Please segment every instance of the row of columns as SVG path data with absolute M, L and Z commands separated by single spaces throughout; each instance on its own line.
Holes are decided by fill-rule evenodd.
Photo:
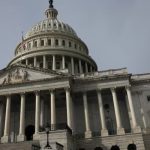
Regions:
M 79 72 L 80 74 L 85 73 L 91 72 L 93 71 L 93 67 L 90 65 L 89 69 L 88 67 L 88 63 L 86 62 L 84 63 L 84 67 L 81 60 L 79 60 L 78 64 L 79 68 Z M 75 64 L 74 59 L 75 58 L 71 57 L 71 73 L 74 74 L 75 74 Z M 52 70 L 56 70 L 56 55 L 53 55 L 52 58 Z M 43 58 L 43 68 L 46 69 L 48 68 L 47 60 L 46 59 L 46 55 L 44 55 Z M 62 63 L 62 68 L 63 70 L 66 69 L 65 63 L 66 61 L 65 56 L 62 56 L 62 60 L 61 65 Z M 33 66 L 36 67 L 38 66 L 37 59 L 36 55 L 33 59 L 34 59 Z M 29 63 L 29 60 L 27 59 L 26 58 L 25 63 L 28 67 Z M 85 72 L 83 71 L 83 67 L 85 68 Z
M 81 52 L 85 54 L 87 54 L 87 50 L 82 47 L 83 46 L 76 43 L 66 40 L 62 39 L 58 39 L 50 38 L 52 39 L 47 38 L 43 38 L 42 40 L 40 39 L 36 39 L 38 40 L 31 41 L 27 43 L 24 42 L 24 48 L 21 44 L 20 46 L 22 46 L 18 48 L 24 51 L 25 49 L 28 50 L 33 48 L 37 48 L 41 47 L 45 46 L 44 47 L 48 46 L 55 47 L 57 46 L 62 47 L 71 48 L 76 50 L 80 50 L 78 51 Z M 17 54 L 16 52 L 16 55 L 19 54 L 20 50 L 19 49 Z
M 123 129 L 120 113 L 118 102 L 118 101 L 115 88 L 112 88 L 111 90 L 116 119 L 117 129 L 117 133 L 118 135 L 125 134 L 124 127 Z M 108 132 L 106 124 L 105 115 L 103 106 L 103 102 L 101 92 L 101 90 L 97 90 L 98 103 L 101 126 L 101 136 L 108 136 Z M 25 139 L 24 131 L 25 129 L 25 93 L 22 93 L 21 96 L 20 116 L 20 123 L 19 130 L 18 141 L 24 141 Z M 4 143 L 8 142 L 10 126 L 10 120 L 11 96 L 9 95 L 7 96 L 6 105 L 5 121 L 4 130 L 4 135 L 2 138 L 2 143 Z M 39 131 L 39 127 L 42 122 L 40 123 L 41 108 L 40 107 L 43 102 L 40 98 L 40 94 L 37 90 L 37 92 L 35 92 L 35 106 L 36 104 L 35 113 L 35 134 L 34 136 L 38 135 Z M 84 117 L 85 115 L 85 129 L 86 129 L 85 133 L 85 137 L 91 137 L 92 135 L 90 124 L 89 115 L 88 103 L 87 98 L 87 93 L 83 91 Z M 72 113 L 72 99 L 70 93 L 70 89 L 66 87 L 65 91 L 66 95 L 66 103 L 67 119 L 67 123 L 70 128 L 74 127 L 73 126 Z M 138 127 L 135 114 L 130 87 L 127 87 L 126 89 L 128 100 L 129 106 L 131 113 L 132 121 L 132 125 L 133 131 L 138 132 L 140 132 L 140 128 Z M 51 122 L 52 126 L 51 130 L 55 130 L 56 120 L 56 107 L 55 96 L 55 92 L 54 90 L 50 90 L 50 94 L 51 112 Z
M 11 106 L 11 95 L 8 95 L 6 101 L 6 110 L 5 115 L 4 132 L 2 139 L 1 137 L 1 142 L 4 143 L 8 143 L 9 139 L 10 128 L 10 124 Z M 42 117 L 40 116 L 45 114 L 43 114 L 39 113 L 42 112 L 41 108 L 42 108 L 41 104 L 43 103 L 44 106 L 44 100 L 43 102 L 40 98 L 40 93 L 41 92 L 37 91 L 35 93 L 35 132 L 34 136 L 36 140 L 37 134 L 38 136 L 40 124 L 44 123 L 41 121 L 40 123 L 40 121 L 43 116 Z M 21 93 L 20 95 L 21 95 L 20 115 L 19 131 L 19 135 L 17 137 L 17 141 L 24 141 L 25 139 L 25 93 Z M 66 102 L 67 120 L 67 124 L 71 129 L 72 127 L 72 109 L 71 105 L 72 101 L 70 91 L 70 89 L 68 88 L 65 89 L 66 95 Z M 54 90 L 50 90 L 50 94 L 51 112 L 51 126 L 52 124 L 51 130 L 55 130 L 56 120 L 56 109 L 55 98 L 55 94 Z
M 120 135 L 125 134 L 124 128 L 123 128 L 121 119 L 119 107 L 117 97 L 115 88 L 112 88 L 111 91 L 115 113 L 117 128 L 117 135 Z M 101 136 L 108 136 L 108 130 L 107 130 L 105 117 L 103 103 L 101 92 L 101 90 L 97 90 L 98 103 L 99 109 L 99 113 L 101 125 Z M 141 132 L 141 130 L 137 123 L 134 109 L 133 102 L 131 94 L 130 87 L 126 87 L 126 90 L 128 99 L 129 107 L 131 112 L 132 122 L 132 128 L 135 133 Z M 85 119 L 85 126 L 86 130 L 85 133 L 85 137 L 90 137 L 92 136 L 91 131 L 89 117 L 88 104 L 87 99 L 87 95 L 85 91 L 83 94 L 84 113 Z

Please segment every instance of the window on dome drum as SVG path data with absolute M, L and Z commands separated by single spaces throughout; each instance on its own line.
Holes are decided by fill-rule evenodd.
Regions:
M 150 95 L 147 96 L 147 101 L 150 102 Z
M 58 40 L 56 38 L 55 43 L 55 45 L 58 46 Z
M 76 45 L 75 43 L 74 48 L 77 49 L 77 44 Z
M 65 46 L 65 40 L 62 40 L 62 46 Z
M 41 46 L 44 46 L 44 40 L 41 40 Z
M 48 45 L 51 46 L 51 39 L 48 39 Z
M 34 45 L 32 46 L 37 47 L 37 41 L 34 41 Z
M 31 43 L 27 43 L 29 44 L 27 45 L 29 50 L 31 47 Z
M 72 47 L 72 45 L 70 41 L 69 43 L 69 47 Z

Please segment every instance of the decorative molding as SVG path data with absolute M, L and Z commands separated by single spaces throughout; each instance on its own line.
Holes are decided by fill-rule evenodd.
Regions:
M 2 85 L 10 84 L 19 83 L 26 81 L 30 80 L 29 79 L 29 77 L 28 79 L 29 75 L 27 71 L 22 69 L 16 68 L 18 69 L 16 69 L 13 71 L 8 73 L 6 78 L 4 78 Z

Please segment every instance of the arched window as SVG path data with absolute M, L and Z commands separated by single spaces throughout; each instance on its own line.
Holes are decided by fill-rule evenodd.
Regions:
M 100 147 L 97 147 L 93 150 L 104 150 Z
M 130 150 L 137 150 L 136 145 L 134 144 L 129 144 L 127 149 Z
M 114 146 L 113 147 L 112 145 L 111 150 L 120 150 L 120 148 L 116 145 Z
M 65 46 L 65 40 L 62 40 L 62 46 Z

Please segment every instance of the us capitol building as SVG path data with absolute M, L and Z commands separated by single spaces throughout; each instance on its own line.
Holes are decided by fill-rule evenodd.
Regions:
M 89 50 L 85 43 L 81 40 L 73 29 L 69 25 L 62 22 L 57 19 L 58 11 L 54 8 L 51 0 L 49 7 L 45 13 L 46 19 L 33 26 L 26 34 L 22 40 L 17 46 L 15 50 L 15 57 L 10 62 L 6 68 L 0 70 L 0 150 L 36 150 L 43 149 L 47 141 L 47 135 L 45 131 L 46 126 L 48 123 L 50 128 L 48 141 L 52 149 L 77 150 L 150 150 L 150 74 L 143 74 L 135 75 L 128 73 L 126 68 L 109 70 L 103 71 L 99 71 L 96 63 L 89 54 Z

